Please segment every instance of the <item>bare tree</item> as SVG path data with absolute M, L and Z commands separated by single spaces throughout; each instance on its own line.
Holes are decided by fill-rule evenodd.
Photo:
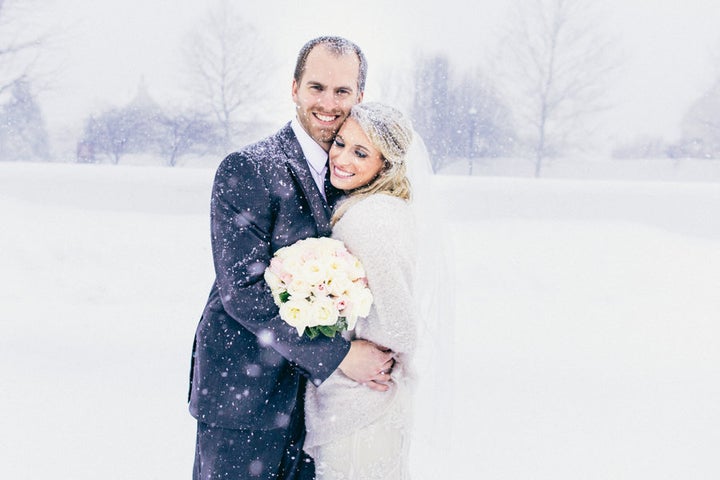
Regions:
M 414 127 L 424 140 L 429 153 L 433 171 L 437 172 L 450 161 L 452 141 L 451 136 L 452 129 L 457 129 L 452 120 L 450 84 L 450 62 L 446 55 L 421 56 L 416 62 L 415 67 L 414 97 L 412 106 L 411 115 Z
M 672 148 L 672 155 L 676 157 L 720 158 L 720 78 L 688 109 L 683 119 L 682 126 L 683 135 L 680 143 Z
M 45 40 L 45 36 L 32 34 L 32 30 L 28 25 L 27 17 L 21 8 L 29 5 L 21 5 L 19 1 L 5 0 L 0 0 L 0 95 L 7 92 L 17 82 L 31 79 L 31 73 L 39 58 L 42 46 Z
M 419 57 L 415 66 L 414 97 L 411 112 L 414 127 L 426 144 L 434 172 L 438 172 L 449 164 L 464 158 L 468 163 L 471 175 L 474 159 L 505 156 L 512 150 L 516 138 L 509 109 L 498 95 L 495 86 L 479 69 L 467 72 L 459 78 L 453 71 L 449 58 L 445 55 Z
M 33 92 L 30 82 L 23 77 L 15 81 L 10 89 L 9 99 L 0 108 L 0 158 L 5 159 L 11 158 L 24 160 L 49 159 L 49 147 L 48 136 L 42 111 Z
M 245 21 L 228 1 L 222 1 L 217 9 L 210 12 L 208 16 L 197 29 L 189 34 L 185 48 L 188 72 L 192 89 L 203 105 L 218 123 L 223 133 L 223 141 L 226 147 L 232 144 L 242 129 L 257 122 L 258 115 L 262 114 L 263 101 L 268 97 L 265 87 L 269 84 L 267 80 L 275 75 L 276 62 L 266 43 L 261 38 L 255 27 Z
M 561 154 L 571 147 L 579 147 L 591 137 L 597 114 L 608 108 L 608 97 L 605 90 L 612 72 L 619 63 L 613 49 L 615 40 L 602 32 L 597 4 L 592 0 L 518 0 L 508 25 L 499 66 L 511 96 L 516 118 L 528 127 L 525 135 L 527 144 L 534 158 L 536 177 L 540 176 L 544 159 Z
M 158 120 L 163 127 L 162 134 L 158 140 L 158 146 L 161 153 L 165 156 L 167 166 L 175 167 L 180 157 L 194 151 L 201 153 L 213 150 L 217 143 L 217 132 L 214 124 L 210 122 L 200 113 L 192 110 L 179 110 L 164 115 Z

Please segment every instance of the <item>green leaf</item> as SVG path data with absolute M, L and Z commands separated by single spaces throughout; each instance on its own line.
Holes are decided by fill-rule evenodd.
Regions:
M 337 334 L 347 329 L 348 326 L 346 317 L 338 317 L 338 321 L 333 325 L 327 326 L 318 326 L 306 327 L 304 332 L 311 340 L 317 337 L 321 334 L 327 337 L 332 338 Z
M 282 303 L 284 303 L 288 301 L 290 297 L 290 294 L 286 291 L 283 292 L 279 294 L 279 298 Z
M 317 332 L 317 327 L 306 327 L 305 331 L 304 333 L 311 339 L 315 339 L 319 334 L 318 330 Z
M 318 327 L 321 333 L 327 337 L 332 338 L 336 335 L 336 330 L 335 326 L 320 326 Z

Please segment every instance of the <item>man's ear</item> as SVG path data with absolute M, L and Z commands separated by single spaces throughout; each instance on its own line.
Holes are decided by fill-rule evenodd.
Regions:
M 358 100 L 357 103 L 358 103 L 362 102 L 364 94 L 364 91 L 361 91 L 358 96 Z
M 293 100 L 293 101 L 297 102 L 298 85 L 296 80 L 294 79 L 293 78 L 291 92 Z

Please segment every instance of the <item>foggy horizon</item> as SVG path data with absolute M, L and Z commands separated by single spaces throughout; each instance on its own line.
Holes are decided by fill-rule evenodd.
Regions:
M 49 32 L 52 79 L 39 97 L 52 140 L 79 132 L 85 118 L 104 109 L 126 105 L 134 96 L 141 81 L 158 104 L 177 105 L 187 101 L 182 78 L 183 59 L 179 49 L 190 31 L 198 25 L 212 5 L 185 0 L 147 3 L 137 0 L 94 2 L 87 0 L 47 1 L 42 10 L 24 9 L 38 32 Z M 366 99 L 376 99 L 391 68 L 408 63 L 417 52 L 447 54 L 456 69 L 492 65 L 492 56 L 508 15 L 507 5 L 489 1 L 475 2 L 452 0 L 444 3 L 399 1 L 387 6 L 377 0 L 346 12 L 326 8 L 317 0 L 298 5 L 272 0 L 259 4 L 243 5 L 239 9 L 269 43 L 268 50 L 279 63 L 277 78 L 268 78 L 276 108 L 267 113 L 267 120 L 283 124 L 292 113 L 290 89 L 292 66 L 300 46 L 310 38 L 323 34 L 339 34 L 356 42 L 365 50 L 370 66 Z M 720 22 L 720 8 L 710 0 L 665 0 L 648 7 L 646 2 L 617 0 L 601 5 L 608 35 L 617 39 L 622 58 L 617 77 L 607 88 L 612 102 L 606 125 L 608 138 L 617 143 L 646 135 L 672 141 L 678 137 L 683 114 L 716 80 L 720 72 L 720 61 L 713 59 L 712 49 L 720 44 L 720 34 L 714 30 Z M 482 71 L 492 79 L 494 73 L 486 68 Z

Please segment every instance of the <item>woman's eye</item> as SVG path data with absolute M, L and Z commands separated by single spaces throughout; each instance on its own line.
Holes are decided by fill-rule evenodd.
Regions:
M 334 141 L 335 145 L 341 148 L 345 146 L 344 145 L 341 140 L 340 140 L 336 138 Z
M 356 149 L 355 153 L 359 158 L 363 158 L 363 159 L 367 157 L 368 155 L 364 152 L 357 150 Z

